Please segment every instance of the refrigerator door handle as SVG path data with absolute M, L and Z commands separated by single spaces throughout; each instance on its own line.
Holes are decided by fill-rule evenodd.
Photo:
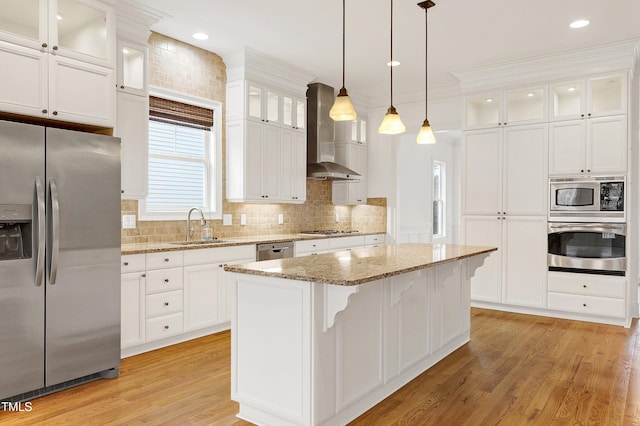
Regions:
M 50 178 L 49 183 L 51 207 L 51 213 L 52 225 L 51 229 L 52 233 L 52 243 L 51 258 L 49 274 L 49 282 L 52 286 L 56 282 L 58 265 L 59 249 L 59 200 L 56 182 L 54 178 Z
M 45 239 L 45 219 L 44 215 L 45 209 L 45 198 L 43 182 L 41 176 L 36 176 L 35 182 L 37 210 L 37 228 L 38 242 L 36 264 L 35 285 L 39 287 L 42 283 L 44 272 Z

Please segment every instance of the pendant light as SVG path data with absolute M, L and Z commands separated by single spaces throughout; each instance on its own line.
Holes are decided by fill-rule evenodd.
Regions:
M 393 105 L 393 66 L 390 66 L 390 83 L 391 81 L 390 89 L 391 99 L 390 105 L 385 115 L 381 124 L 378 129 L 378 133 L 383 134 L 398 134 L 406 131 L 406 127 L 402 122 L 398 113 Z M 393 0 L 390 0 L 391 8 L 391 32 L 390 41 L 391 46 L 390 53 L 390 62 L 393 61 Z
M 435 144 L 436 142 L 433 132 L 427 117 L 427 86 L 428 82 L 427 78 L 428 62 L 427 58 L 428 46 L 427 42 L 428 38 L 427 22 L 428 8 L 435 6 L 435 2 L 429 0 L 418 3 L 418 6 L 424 9 L 425 13 L 425 119 L 420 129 L 417 139 L 417 144 Z
M 357 115 L 350 98 L 345 87 L 345 0 L 343 0 L 343 22 L 342 53 L 343 51 L 342 60 L 342 86 L 330 111 L 329 116 L 335 121 L 352 121 L 357 119 Z

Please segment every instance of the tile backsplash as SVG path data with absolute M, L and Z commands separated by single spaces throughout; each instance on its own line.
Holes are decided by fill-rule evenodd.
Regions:
M 368 199 L 368 204 L 355 206 L 335 205 L 331 204 L 331 182 L 307 180 L 307 201 L 303 204 L 287 204 L 223 203 L 223 214 L 232 214 L 232 226 L 222 226 L 222 220 L 209 220 L 216 238 L 229 238 L 247 236 L 294 234 L 304 230 L 321 229 L 357 230 L 361 232 L 386 232 L 386 199 L 382 198 Z M 122 244 L 157 242 L 169 242 L 185 240 L 186 228 L 186 219 L 178 221 L 136 221 L 136 229 L 122 229 Z M 122 200 L 122 214 L 138 215 L 138 202 L 135 200 Z M 200 226 L 198 221 L 194 220 L 195 228 L 194 239 L 200 239 Z M 246 214 L 247 225 L 240 225 L 240 214 Z M 278 224 L 278 214 L 284 214 L 284 224 Z

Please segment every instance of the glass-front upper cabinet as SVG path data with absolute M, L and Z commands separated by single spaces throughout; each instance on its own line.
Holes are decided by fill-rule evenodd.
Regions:
M 626 114 L 627 110 L 627 78 L 626 73 L 619 73 L 561 82 L 551 84 L 551 120 L 564 120 Z
M 94 0 L 22 0 L 18 1 L 0 0 L 0 39 L 17 44 L 104 66 L 113 67 L 115 38 L 115 18 L 113 7 Z
M 485 128 L 539 122 L 546 120 L 546 88 L 538 86 L 515 89 L 503 92 L 495 92 L 465 97 L 465 128 Z
M 125 41 L 118 41 L 117 54 L 117 89 L 123 91 L 135 94 L 144 95 L 148 94 L 148 78 L 147 74 L 148 62 L 148 49 L 146 46 Z
M 253 83 L 247 83 L 247 118 L 257 121 L 273 124 L 280 124 L 280 94 L 275 91 Z
M 282 97 L 283 108 L 282 119 L 282 123 L 284 127 L 299 130 L 305 130 L 306 110 L 306 104 L 304 100 L 285 94 Z

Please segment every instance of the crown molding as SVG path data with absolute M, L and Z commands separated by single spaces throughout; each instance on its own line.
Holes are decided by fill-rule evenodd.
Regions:
M 147 44 L 148 39 L 151 32 L 150 30 L 151 26 L 163 19 L 170 17 L 170 15 L 141 4 L 133 0 L 118 0 L 116 7 L 116 30 L 117 38 L 121 39 L 123 38 L 140 43 Z
M 429 89 L 427 95 L 429 102 L 436 101 L 442 99 L 462 96 L 459 84 L 452 84 L 450 85 L 442 86 Z M 420 103 L 424 103 L 425 99 L 425 91 L 413 91 L 398 94 L 394 93 L 394 104 L 401 105 L 401 104 Z M 368 98 L 368 107 L 373 108 L 387 106 L 389 105 L 389 94 L 386 94 Z
M 637 51 L 640 40 L 635 39 L 589 48 L 505 63 L 500 63 L 451 73 L 460 81 L 461 93 L 466 93 L 494 88 L 500 88 L 531 83 L 569 78 L 582 75 L 634 69 L 637 62 Z
M 307 84 L 313 80 L 315 76 L 307 71 L 298 68 L 251 48 L 245 47 L 243 51 L 234 53 L 223 58 L 227 68 L 227 80 L 230 81 L 241 79 L 251 80 L 284 88 L 291 88 L 298 91 L 302 90 L 306 92 Z

